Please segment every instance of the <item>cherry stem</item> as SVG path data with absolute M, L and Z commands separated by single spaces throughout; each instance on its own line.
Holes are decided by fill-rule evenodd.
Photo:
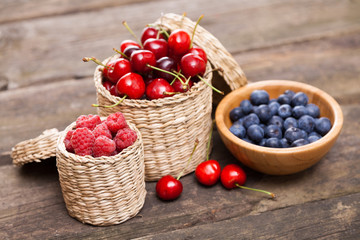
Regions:
M 92 104 L 93 107 L 97 107 L 110 108 L 114 107 L 118 105 L 122 102 L 123 102 L 126 97 L 127 97 L 127 95 L 123 95 L 125 96 L 121 98 L 121 100 L 116 103 L 112 105 L 106 105 Z
M 141 40 L 140 42 L 136 35 L 129 26 L 126 21 L 123 21 L 122 23 L 125 27 L 136 40 L 143 49 L 143 44 L 142 46 Z
M 247 187 L 239 185 L 240 184 L 234 184 L 238 187 L 244 189 L 251 190 L 264 193 L 269 195 L 273 198 L 276 198 L 276 195 L 275 194 L 264 190 L 252 188 Z
M 182 80 L 178 75 L 171 72 L 167 71 L 163 69 L 158 68 L 154 66 L 147 64 L 147 67 L 149 67 L 155 70 L 161 71 L 162 72 L 167 73 L 177 78 L 182 84 L 182 85 L 186 85 L 185 84 Z
M 224 95 L 224 92 L 217 89 L 206 81 L 205 82 L 205 78 L 204 80 L 200 75 L 197 75 L 199 79 L 203 81 L 204 83 L 210 87 L 215 91 L 222 95 Z
M 212 136 L 214 126 L 215 120 L 213 120 L 211 126 L 211 128 L 208 141 L 207 146 L 207 156 L 206 161 L 210 160 L 209 159 L 210 151 L 210 147 Z
M 205 15 L 201 15 L 198 19 L 194 27 L 194 31 L 193 29 L 191 40 L 190 47 L 191 49 L 193 45 L 193 40 L 197 26 L 199 25 L 199 23 L 204 16 Z
M 129 60 L 129 57 L 124 54 L 124 53 L 120 51 L 115 48 L 113 48 L 114 51 L 118 53 L 125 58 Z
M 178 181 L 181 177 L 183 173 L 188 166 L 191 160 L 196 149 L 199 142 L 198 138 L 197 140 L 196 138 L 195 142 L 192 152 L 190 156 L 189 160 L 188 160 L 186 165 L 177 178 Z
M 94 57 L 84 57 L 82 60 L 85 62 L 93 61 L 94 62 L 97 64 L 102 66 L 108 69 L 112 69 L 112 70 L 115 68 L 106 65 L 104 64 L 100 61 Z

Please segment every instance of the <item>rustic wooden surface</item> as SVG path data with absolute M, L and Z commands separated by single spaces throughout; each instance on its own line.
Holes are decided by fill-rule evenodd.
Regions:
M 213 1 L 207 0 L 107 1 L 18 1 L 2 1 L 0 3 L 0 224 L 0 239 L 225 239 L 358 239 L 360 235 L 360 18 L 360 0 L 305 0 L 297 1 L 283 0 L 269 1 L 233 0 Z M 271 200 L 260 194 L 243 190 L 226 190 L 219 184 L 209 188 L 199 185 L 192 174 L 183 177 L 184 192 L 178 200 L 171 202 L 162 202 L 155 195 L 155 182 L 150 182 L 145 185 L 148 192 L 145 204 L 138 216 L 122 224 L 108 227 L 95 227 L 83 224 L 67 215 L 59 184 L 55 157 L 40 163 L 31 163 L 19 168 L 12 166 L 11 149 L 16 143 L 38 136 L 43 130 L 51 128 L 63 129 L 79 115 L 97 112 L 91 105 L 96 99 L 92 76 L 95 64 L 81 62 L 82 57 L 91 55 L 102 59 L 112 54 L 112 48 L 117 47 L 122 40 L 131 37 L 121 24 L 123 20 L 127 21 L 138 35 L 145 25 L 156 20 L 161 14 L 166 12 L 183 13 L 194 20 L 202 14 L 206 15 L 200 24 L 216 36 L 231 53 L 242 67 L 250 82 L 268 79 L 285 79 L 309 83 L 324 90 L 335 98 L 341 106 L 344 116 L 344 126 L 338 141 L 328 154 L 316 165 L 302 172 L 287 176 L 269 176 L 245 168 L 248 175 L 247 186 L 270 190 L 278 195 L 277 200 Z M 218 160 L 222 166 L 237 162 L 226 149 L 215 130 L 214 135 L 214 147 L 211 157 Z

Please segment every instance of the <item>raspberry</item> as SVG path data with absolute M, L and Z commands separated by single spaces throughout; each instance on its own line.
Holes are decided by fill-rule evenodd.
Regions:
M 116 147 L 119 152 L 126 148 L 130 146 L 136 141 L 137 137 L 137 135 L 135 131 L 129 128 L 123 128 L 118 131 L 114 139 L 115 143 L 116 143 Z
M 104 122 L 100 124 L 99 124 L 95 127 L 93 131 L 92 131 L 96 139 L 97 138 L 100 136 L 105 136 L 111 139 L 112 139 L 112 135 L 111 132 L 105 122 Z
M 68 131 L 64 140 L 64 143 L 67 151 L 73 153 L 74 153 L 74 148 L 72 146 L 71 142 L 71 138 L 73 134 L 74 130 L 69 130 L 71 131 Z
M 93 153 L 94 157 L 107 156 L 112 156 L 115 150 L 116 150 L 116 146 L 115 142 L 111 139 L 105 136 L 98 136 L 100 137 L 96 138 L 93 148 Z
M 84 127 L 85 128 L 78 128 L 73 132 L 71 140 L 71 144 L 74 148 L 75 154 L 82 156 L 88 155 L 92 155 L 92 150 L 95 140 L 95 138 L 93 134 L 88 128 Z
M 81 128 L 86 127 L 91 130 L 93 130 L 96 126 L 97 125 L 101 123 L 101 120 L 99 116 L 98 115 L 94 115 L 88 114 L 90 115 L 82 115 L 77 118 L 76 123 L 76 128 Z
M 126 124 L 125 118 L 121 112 L 117 112 L 108 116 L 106 120 L 106 123 L 110 131 L 115 134 L 116 133 L 117 133 L 119 129 L 125 128 L 128 127 L 127 122 Z

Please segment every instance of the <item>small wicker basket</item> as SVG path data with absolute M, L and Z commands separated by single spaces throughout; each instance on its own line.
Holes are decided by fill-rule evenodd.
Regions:
M 57 142 L 56 153 L 58 171 L 60 183 L 64 199 L 69 215 L 84 223 L 102 226 L 117 224 L 121 223 L 135 216 L 142 209 L 146 196 L 144 172 L 144 154 L 141 134 L 133 124 L 128 123 L 129 127 L 136 131 L 138 137 L 135 143 L 115 156 L 94 158 L 90 156 L 81 156 L 68 152 L 65 147 L 64 141 L 66 134 L 69 130 L 73 129 L 76 123 L 74 122 L 61 132 Z
M 194 171 L 197 165 L 206 159 L 206 154 L 207 142 L 212 124 L 211 114 L 212 110 L 213 90 L 203 82 L 199 81 L 189 91 L 181 94 L 177 94 L 171 97 L 154 100 L 144 100 L 126 99 L 120 104 L 112 108 L 98 108 L 98 114 L 101 116 L 107 116 L 112 113 L 119 111 L 123 113 L 125 117 L 133 122 L 142 134 L 144 144 L 145 166 L 145 181 L 155 181 L 168 174 L 176 176 L 183 170 L 187 159 L 189 159 L 195 140 L 199 140 L 198 148 L 184 174 L 190 173 Z M 230 88 L 235 89 L 246 84 L 246 79 L 244 74 L 239 66 L 233 58 L 225 49 L 217 39 L 200 26 L 198 25 L 194 40 L 195 44 L 205 49 L 209 59 L 204 80 L 211 84 L 212 78 L 212 66 L 224 69 L 219 74 L 223 76 L 225 81 L 229 84 Z M 182 28 L 190 32 L 194 29 L 195 23 L 185 17 L 174 14 L 166 14 L 154 23 L 161 26 L 165 29 L 172 30 Z M 111 105 L 120 101 L 120 98 L 112 95 L 105 88 L 102 84 L 102 67 L 98 66 L 95 71 L 94 78 L 97 95 L 97 101 L 99 105 Z M 105 64 L 111 59 L 109 58 L 104 61 Z

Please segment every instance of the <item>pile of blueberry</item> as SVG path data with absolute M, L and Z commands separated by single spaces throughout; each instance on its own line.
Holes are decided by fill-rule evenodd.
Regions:
M 255 90 L 250 94 L 250 99 L 243 100 L 238 107 L 231 110 L 230 114 L 230 118 L 233 124 L 230 128 L 230 132 L 241 139 L 254 144 L 267 147 L 282 148 L 302 146 L 316 141 L 329 132 L 332 126 L 330 120 L 325 117 L 320 117 L 320 110 L 318 106 L 312 103 L 308 103 L 309 99 L 305 93 L 301 92 L 296 93 L 291 90 L 287 90 L 276 99 L 270 99 L 268 92 L 264 90 Z

